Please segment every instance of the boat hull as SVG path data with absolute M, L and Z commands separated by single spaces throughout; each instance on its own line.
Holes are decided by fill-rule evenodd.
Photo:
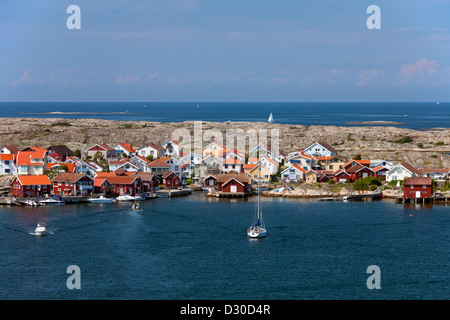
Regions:
M 266 229 L 260 229 L 259 231 L 255 230 L 248 229 L 247 234 L 250 238 L 262 238 L 266 236 L 267 234 L 267 233 Z
M 46 236 L 48 233 L 46 229 L 44 228 L 36 228 L 35 231 L 35 235 L 38 236 Z

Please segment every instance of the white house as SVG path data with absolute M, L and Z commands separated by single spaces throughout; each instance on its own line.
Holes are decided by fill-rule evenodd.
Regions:
M 389 160 L 370 160 L 370 168 L 383 167 L 389 169 L 387 170 L 391 170 L 393 167 L 393 162 Z
M 14 154 L 0 154 L 0 175 L 17 175 L 17 169 L 14 163 Z
M 274 175 L 278 172 L 279 166 L 279 165 L 276 161 L 272 160 L 269 156 L 264 156 L 266 157 L 261 158 L 260 163 L 268 169 L 272 175 Z
M 0 154 L 17 154 L 20 150 L 14 146 L 12 145 L 6 145 L 1 148 L 0 149 Z
M 416 168 L 410 164 L 408 163 L 400 163 L 396 165 L 392 168 L 392 169 L 386 172 L 386 182 L 389 182 L 395 180 L 404 180 L 404 178 L 411 177 L 418 177 L 422 176 L 422 173 Z
M 118 154 L 124 154 L 128 157 L 132 157 L 136 154 L 136 150 L 133 148 L 132 144 L 122 143 L 120 143 L 115 146 L 114 147 L 114 148 Z
M 140 168 L 129 160 L 129 159 L 126 158 L 119 161 L 109 161 L 109 170 L 111 171 L 115 171 L 119 169 L 122 169 L 129 172 L 138 171 L 140 170 Z
M 281 179 L 282 181 L 293 182 L 303 181 L 304 179 L 304 175 L 307 171 L 296 165 L 292 165 L 287 168 L 281 172 Z
M 318 161 L 315 157 L 307 155 L 300 151 L 296 151 L 288 154 L 285 160 L 285 164 L 288 165 L 296 165 L 300 167 L 306 171 L 310 170 L 316 167 L 317 165 L 317 161 Z
M 147 167 L 146 167 L 151 161 L 144 157 L 140 155 L 137 155 L 130 159 L 130 162 L 138 167 L 140 169 L 137 171 L 145 172 Z
M 157 144 L 150 142 L 136 150 L 136 154 L 145 158 L 149 156 L 152 156 L 154 160 L 155 159 L 162 157 L 165 155 L 165 148 Z
M 237 159 L 231 158 L 230 158 L 223 161 L 223 165 L 222 170 L 224 173 L 228 173 L 232 171 L 236 171 L 237 173 L 241 173 L 243 169 L 243 162 Z
M 165 156 L 172 157 L 180 158 L 181 154 L 182 154 L 183 148 L 179 143 L 172 139 L 170 139 L 166 141 L 161 145 L 165 150 Z
M 333 147 L 326 143 L 325 142 L 317 141 L 305 149 L 304 149 L 303 153 L 307 155 L 319 158 L 322 157 L 333 157 L 337 155 L 339 153 Z

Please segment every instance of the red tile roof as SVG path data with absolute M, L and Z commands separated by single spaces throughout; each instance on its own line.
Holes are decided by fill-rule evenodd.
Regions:
M 85 174 L 81 173 L 63 172 L 53 179 L 53 182 L 66 182 L 66 181 L 74 183 L 75 182 L 86 176 L 87 177 L 92 180 L 94 180 Z
M 0 161 L 13 161 L 14 159 L 14 154 L 0 154 Z
M 17 155 L 17 159 L 16 161 L 17 165 L 43 165 L 43 162 L 31 162 L 31 159 L 39 159 L 42 161 L 41 159 L 44 159 L 47 152 L 47 150 L 43 149 L 46 151 L 19 151 Z
M 50 185 L 52 184 L 50 180 L 47 175 L 18 175 L 17 178 L 21 185 Z
M 170 167 L 170 165 L 165 162 L 166 161 L 159 159 L 157 159 L 147 164 L 146 166 L 151 167 Z
M 403 185 L 432 185 L 432 178 L 430 177 L 408 177 L 410 178 L 405 178 L 404 181 Z

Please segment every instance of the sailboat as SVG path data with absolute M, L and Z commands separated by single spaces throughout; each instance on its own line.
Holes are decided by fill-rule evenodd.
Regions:
M 271 112 L 268 120 L 268 123 L 273 123 L 274 121 L 272 113 Z
M 439 99 L 437 102 L 437 105 L 439 105 L 440 101 L 439 103 Z
M 261 238 L 266 236 L 267 232 L 264 221 L 263 216 L 261 204 L 261 195 L 260 197 L 261 188 L 260 184 L 261 180 L 261 163 L 259 163 L 258 172 L 259 170 L 258 187 L 258 198 L 256 212 L 254 219 L 253 225 L 249 227 L 247 231 L 247 235 L 252 238 Z

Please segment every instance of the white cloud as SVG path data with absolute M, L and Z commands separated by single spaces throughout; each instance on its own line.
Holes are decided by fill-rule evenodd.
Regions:
M 433 79 L 436 74 L 437 76 L 439 66 L 436 60 L 430 60 L 423 58 L 411 64 L 403 64 L 398 74 L 398 80 L 395 84 L 419 83 L 423 83 L 428 82 Z
M 359 75 L 359 82 L 356 84 L 359 86 L 373 86 L 382 85 L 384 81 L 385 78 L 384 73 L 376 69 L 363 69 Z
M 30 84 L 32 80 L 32 78 L 30 75 L 30 71 L 27 69 L 26 71 L 25 69 L 22 75 L 18 80 L 14 80 L 12 83 L 13 86 L 21 85 L 26 84 Z
M 136 84 L 139 82 L 140 78 L 138 75 L 134 75 L 128 74 L 124 76 L 120 76 L 120 75 L 116 77 L 115 83 L 119 85 L 131 85 Z

